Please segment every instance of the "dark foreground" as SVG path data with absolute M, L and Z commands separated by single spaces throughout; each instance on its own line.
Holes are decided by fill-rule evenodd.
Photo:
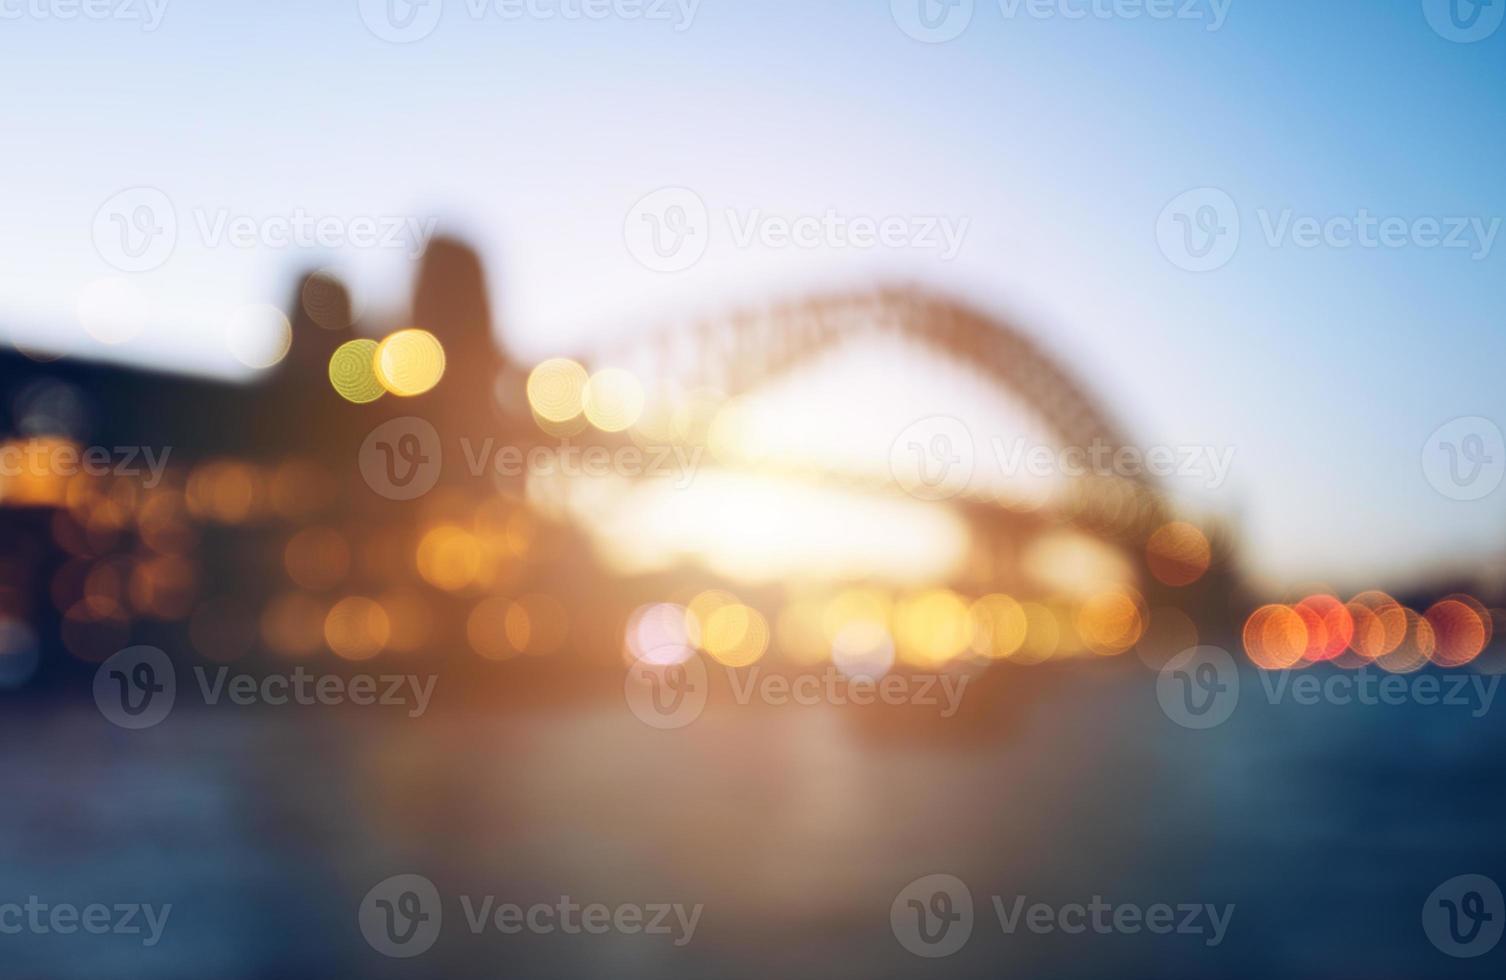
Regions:
M 147 948 L 143 935 L 0 933 L 4 977 L 618 977 L 919 976 L 1396 977 L 1501 976 L 1506 944 L 1475 960 L 1445 957 L 1423 934 L 1422 907 L 1436 885 L 1466 872 L 1505 880 L 1503 704 L 1476 717 L 1465 707 L 1274 704 L 1246 695 L 1230 721 L 1209 731 L 1185 731 L 1160 712 L 1152 675 L 1134 664 L 1004 672 L 968 695 L 972 721 L 886 719 L 887 708 L 712 703 L 693 725 L 663 732 L 640 723 L 610 687 L 529 707 L 527 698 L 445 700 L 413 720 L 400 708 L 180 707 L 158 727 L 133 733 L 108 724 L 87 697 L 7 705 L 0 717 L 0 902 L 172 904 L 158 943 Z M 1004 931 L 993 898 L 1034 902 L 1235 906 L 1217 946 L 1208 933 Z M 665 934 L 474 930 L 467 917 L 492 896 L 497 904 L 703 905 L 693 935 Z M 977 916 L 968 942 L 947 959 L 922 959 L 904 949 L 890 925 L 891 903 L 910 881 L 938 872 L 958 876 L 971 891 Z M 369 889 L 394 874 L 422 874 L 441 895 L 442 925 L 432 948 L 409 960 L 384 958 L 362 936 L 359 911 Z

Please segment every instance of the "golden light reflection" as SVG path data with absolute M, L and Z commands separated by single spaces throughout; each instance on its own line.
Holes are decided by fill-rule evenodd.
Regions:
M 913 500 L 864 495 L 775 476 L 747 476 L 706 470 L 677 485 L 672 479 L 648 479 L 632 484 L 612 484 L 610 496 L 575 493 L 561 502 L 591 533 L 605 562 L 616 571 L 629 574 L 662 570 L 691 557 L 712 571 L 739 582 L 758 583 L 791 578 L 828 582 L 872 579 L 913 586 L 946 579 L 964 560 L 970 543 L 966 527 L 957 514 L 943 506 Z
M 483 549 L 480 541 L 470 532 L 454 524 L 442 524 L 428 531 L 421 539 L 417 549 L 416 561 L 419 573 L 428 583 L 447 591 L 458 591 L 476 582 L 482 571 Z
M 604 432 L 619 432 L 627 429 L 637 422 L 643 411 L 645 397 L 642 386 L 634 375 L 620 368 L 608 368 L 596 372 L 590 377 L 581 394 L 582 409 L 591 424 Z
M 1165 524 L 1152 533 L 1146 544 L 1147 563 L 1152 574 L 1162 583 L 1174 587 L 1186 586 L 1198 581 L 1207 571 L 1211 562 L 1211 545 L 1201 530 L 1189 523 L 1177 521 Z
M 427 393 L 440 382 L 446 367 L 445 351 L 439 340 L 430 332 L 415 327 L 393 332 L 379 343 L 373 358 L 374 373 L 378 381 L 387 391 L 402 397 L 411 397 Z
M 1247 655 L 1258 666 L 1267 670 L 1283 670 L 1295 666 L 1302 658 L 1307 649 L 1309 635 L 1306 621 L 1290 605 L 1270 604 L 1255 610 L 1246 621 L 1243 632 L 1243 641 Z
M 956 593 L 943 589 L 932 589 L 904 599 L 896 605 L 893 622 L 896 652 L 901 660 L 914 666 L 932 668 L 940 666 L 956 658 L 970 645 L 972 623 L 967 605 Z
M 1093 596 L 1083 603 L 1076 618 L 1077 632 L 1087 647 L 1097 655 L 1110 656 L 1126 652 L 1138 642 L 1145 629 L 1145 617 L 1142 611 L 1143 601 L 1125 591 L 1109 591 Z
M 1053 611 L 1044 604 L 1033 602 L 1021 603 L 1021 608 L 1025 615 L 1027 624 L 1025 641 L 1011 658 L 1014 662 L 1026 664 L 1039 664 L 1055 656 L 1062 646 L 1062 626 Z
M 714 659 L 728 667 L 741 667 L 754 663 L 762 657 L 767 649 L 769 638 L 769 630 L 766 622 L 759 612 L 743 604 L 734 602 L 715 607 L 701 626 L 700 646 Z
M 1444 667 L 1458 667 L 1469 663 L 1478 657 L 1489 642 L 1488 612 L 1482 613 L 1483 608 L 1477 608 L 1463 597 L 1450 597 L 1439 601 L 1429 608 L 1423 616 L 1437 643 L 1432 655 L 1433 662 Z
M 365 404 L 375 401 L 386 393 L 387 389 L 377 375 L 375 366 L 379 345 L 377 341 L 365 338 L 344 342 L 331 355 L 328 367 L 328 377 L 334 390 L 345 400 L 357 404 Z
M 1358 594 L 1346 606 L 1353 622 L 1352 650 L 1366 661 L 1374 661 L 1396 649 L 1404 641 L 1407 630 L 1407 618 L 1404 608 L 1386 593 L 1372 590 Z
M 977 599 L 970 608 L 972 627 L 972 645 L 975 652 L 992 659 L 1005 659 L 1014 656 L 1025 643 L 1029 627 L 1029 620 L 1022 605 L 1010 596 L 999 594 L 990 594 Z
M 329 610 L 324 622 L 324 636 L 329 648 L 340 658 L 355 661 L 370 659 L 382 651 L 390 635 L 390 625 L 385 610 L 374 600 L 361 596 L 348 596 L 340 600 Z
M 1353 642 L 1355 627 L 1353 615 L 1347 606 L 1332 595 L 1316 594 L 1303 599 L 1295 608 L 1309 630 L 1308 644 L 1304 652 L 1304 659 L 1310 662 L 1333 660 L 1341 655 Z
M 589 378 L 585 368 L 575 361 L 563 358 L 555 358 L 540 363 L 531 372 L 525 385 L 529 406 L 540 419 L 555 423 L 566 423 L 579 417 L 584 410 L 584 394 Z

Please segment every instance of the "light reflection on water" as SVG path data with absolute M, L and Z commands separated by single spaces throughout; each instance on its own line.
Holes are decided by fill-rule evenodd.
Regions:
M 182 708 L 156 729 L 131 734 L 108 726 L 89 705 L 31 705 L 3 716 L 0 901 L 171 902 L 175 910 L 157 948 L 119 936 L 0 936 L 17 976 L 496 975 L 506 965 L 529 975 L 927 974 L 928 965 L 899 949 L 888 929 L 888 906 L 899 888 L 925 873 L 953 872 L 971 885 L 981 916 L 972 941 L 944 964 L 958 975 L 997 975 L 1001 966 L 1093 976 L 1152 970 L 1160 975 L 1257 975 L 1281 962 L 1312 973 L 1444 970 L 1417 927 L 1418 907 L 1433 885 L 1454 874 L 1502 867 L 1495 817 L 1503 792 L 1499 721 L 1415 708 L 1296 708 L 1249 700 L 1226 726 L 1207 732 L 1184 732 L 1160 715 L 1145 674 L 1122 671 L 1011 697 L 1009 723 L 960 732 L 892 720 L 874 708 L 712 706 L 688 729 L 661 732 L 638 723 L 619 699 L 576 700 L 546 709 L 436 709 L 416 720 L 370 710 Z M 1177 936 L 1002 936 L 987 897 L 1024 895 L 1047 901 L 1235 902 L 1230 938 L 1215 950 Z M 652 936 L 471 935 L 457 900 L 460 894 L 525 904 L 567 896 L 579 902 L 705 904 L 696 939 L 683 949 Z M 446 899 L 442 940 L 419 961 L 385 961 L 363 944 L 354 913 L 367 888 L 403 871 L 427 875 Z

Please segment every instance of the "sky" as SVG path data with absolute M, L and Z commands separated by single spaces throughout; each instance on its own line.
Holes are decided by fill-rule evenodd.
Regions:
M 900 281 L 959 296 L 1026 327 L 1086 382 L 1140 443 L 1234 451 L 1227 481 L 1187 492 L 1190 506 L 1235 522 L 1254 572 L 1271 585 L 1387 585 L 1445 565 L 1499 562 L 1506 545 L 1501 489 L 1479 500 L 1450 499 L 1428 482 L 1423 453 L 1434 430 L 1464 415 L 1505 423 L 1506 235 L 1491 237 L 1505 213 L 1506 36 L 1500 9 L 1451 0 L 1036 0 L 978 0 L 932 5 L 929 33 L 912 0 L 590 0 L 605 17 L 584 17 L 582 0 L 341 0 L 316 5 L 285 0 L 99 0 L 72 18 L 70 0 L 0 0 L 0 333 L 82 354 L 226 376 L 244 375 L 224 328 L 247 304 L 285 306 L 299 270 L 327 266 L 350 278 L 367 310 L 398 318 L 422 235 L 435 228 L 474 240 L 489 265 L 504 343 L 525 361 L 617 341 L 655 322 L 828 288 Z M 663 201 L 704 208 L 704 252 L 687 268 L 657 269 L 643 239 Z M 776 220 L 830 216 L 844 229 L 896 217 L 902 232 L 892 245 L 863 248 L 827 229 L 805 244 L 783 243 Z M 1407 222 L 1393 244 L 1355 245 L 1364 216 Z M 281 243 L 278 219 L 327 219 L 324 241 Z M 165 255 L 131 237 L 160 229 L 162 200 L 177 226 Z M 1428 220 L 1465 247 L 1429 247 Z M 421 38 L 391 40 L 407 17 Z M 1308 242 L 1302 223 L 1331 229 Z

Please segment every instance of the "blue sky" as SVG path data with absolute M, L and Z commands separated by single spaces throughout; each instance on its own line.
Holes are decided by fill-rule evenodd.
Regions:
M 100 355 L 233 375 L 218 324 L 241 303 L 284 302 L 295 270 L 325 264 L 350 274 L 375 310 L 397 303 L 412 265 L 402 250 L 208 244 L 197 222 L 244 214 L 436 218 L 486 250 L 507 342 L 528 358 L 589 346 L 663 317 L 836 284 L 901 279 L 957 293 L 1029 325 L 1097 388 L 1142 442 L 1235 447 L 1231 481 L 1196 505 L 1238 518 L 1257 570 L 1274 583 L 1388 584 L 1444 562 L 1500 555 L 1506 536 L 1500 494 L 1465 503 L 1433 492 L 1418 461 L 1430 432 L 1461 414 L 1506 421 L 1503 240 L 1481 259 L 1462 249 L 1301 247 L 1267 241 L 1262 224 L 1280 217 L 1506 218 L 1506 186 L 1500 179 L 1506 118 L 1506 27 L 1475 44 L 1452 43 L 1429 25 L 1422 0 L 1233 1 L 1216 31 L 1210 2 L 1175 1 L 1197 19 L 1008 15 L 1000 0 L 977 0 L 967 29 L 947 43 L 919 43 L 899 28 L 886 0 L 701 0 L 688 25 L 645 17 L 567 18 L 570 0 L 540 0 L 555 16 L 509 19 L 449 0 L 433 33 L 412 43 L 386 43 L 365 27 L 356 0 L 323 3 L 170 0 L 155 31 L 134 20 L 37 17 L 47 0 L 7 0 L 0 23 L 0 83 L 6 92 L 0 179 L 0 329 Z M 967 218 L 967 238 L 953 260 L 923 249 L 736 248 L 716 225 L 704 260 L 672 275 L 642 268 L 623 246 L 623 218 L 644 194 L 667 185 L 693 189 L 712 212 Z M 118 190 L 156 187 L 178 214 L 178 245 L 161 267 L 126 275 L 155 311 L 139 338 L 105 350 L 78 327 L 78 298 L 91 281 L 122 274 L 103 260 L 90 235 L 96 212 Z M 1157 218 L 1171 199 L 1200 186 L 1225 191 L 1241 215 L 1240 246 L 1225 267 L 1199 274 L 1178 267 L 1157 247 Z

